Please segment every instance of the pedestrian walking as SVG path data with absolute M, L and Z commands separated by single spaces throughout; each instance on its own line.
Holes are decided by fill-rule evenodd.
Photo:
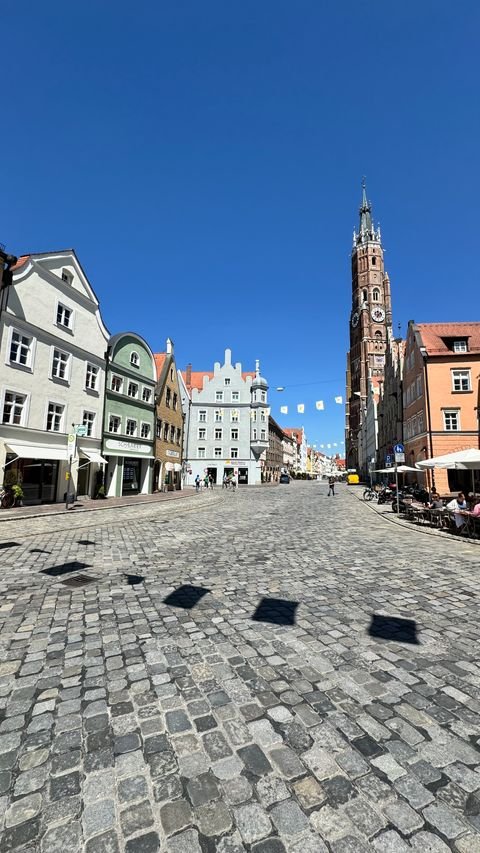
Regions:
M 330 478 L 329 476 L 329 488 L 328 495 L 326 496 L 330 496 L 331 493 L 333 497 L 334 495 L 335 497 L 335 479 L 332 475 Z
M 208 480 L 210 489 L 213 490 L 214 486 L 214 479 L 212 475 L 213 474 L 209 474 Z
M 228 477 L 226 473 L 225 473 L 223 477 L 222 486 L 223 489 L 227 489 L 228 487 Z
M 197 474 L 195 478 L 195 487 L 197 494 L 200 490 L 200 476 Z
M 207 473 L 204 478 L 203 482 L 205 489 L 208 489 L 209 485 L 209 476 Z

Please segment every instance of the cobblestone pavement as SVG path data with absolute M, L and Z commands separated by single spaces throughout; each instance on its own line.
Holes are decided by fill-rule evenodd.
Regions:
M 292 483 L 287 486 L 215 494 L 204 498 L 97 513 L 2 523 L 0 531 L 0 776 L 1 850 L 28 853 L 214 853 L 326 853 L 480 852 L 480 666 L 478 662 L 478 550 L 461 541 L 445 541 L 387 523 L 342 488 L 330 499 L 325 484 Z

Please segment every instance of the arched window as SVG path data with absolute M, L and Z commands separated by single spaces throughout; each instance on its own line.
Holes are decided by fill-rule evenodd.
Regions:
M 380 340 L 382 339 L 382 332 L 378 330 L 375 333 L 375 339 Z
M 375 288 L 373 289 L 372 298 L 374 302 L 379 302 L 380 300 L 380 291 L 378 288 Z
M 134 366 L 138 367 L 140 362 L 139 354 L 137 352 L 133 351 L 132 352 L 130 356 L 130 362 L 132 366 Z
M 365 288 L 362 292 L 362 296 L 363 302 L 366 302 L 368 299 L 368 292 Z

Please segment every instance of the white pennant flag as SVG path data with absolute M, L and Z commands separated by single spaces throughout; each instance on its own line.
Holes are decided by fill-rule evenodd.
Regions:
M 343 400 L 342 396 L 336 396 L 335 399 L 335 403 L 340 404 L 342 404 Z
M 297 412 L 303 414 L 305 410 L 305 408 L 304 404 L 298 404 L 297 407 Z
M 281 406 L 280 409 L 281 414 L 288 414 L 288 406 Z
M 327 444 L 327 448 L 331 448 L 331 444 Z
M 317 401 L 316 402 L 316 409 L 319 410 L 324 410 L 324 402 L 321 400 Z

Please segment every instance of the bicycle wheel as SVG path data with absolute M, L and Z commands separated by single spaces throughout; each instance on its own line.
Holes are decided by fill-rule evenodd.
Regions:
M 15 502 L 15 495 L 14 497 L 13 493 L 10 493 L 6 492 L 3 497 L 1 504 L 2 508 L 8 509 L 13 507 Z
M 367 501 L 371 501 L 373 499 L 374 495 L 373 491 L 369 489 L 365 489 L 363 495 L 363 500 Z

